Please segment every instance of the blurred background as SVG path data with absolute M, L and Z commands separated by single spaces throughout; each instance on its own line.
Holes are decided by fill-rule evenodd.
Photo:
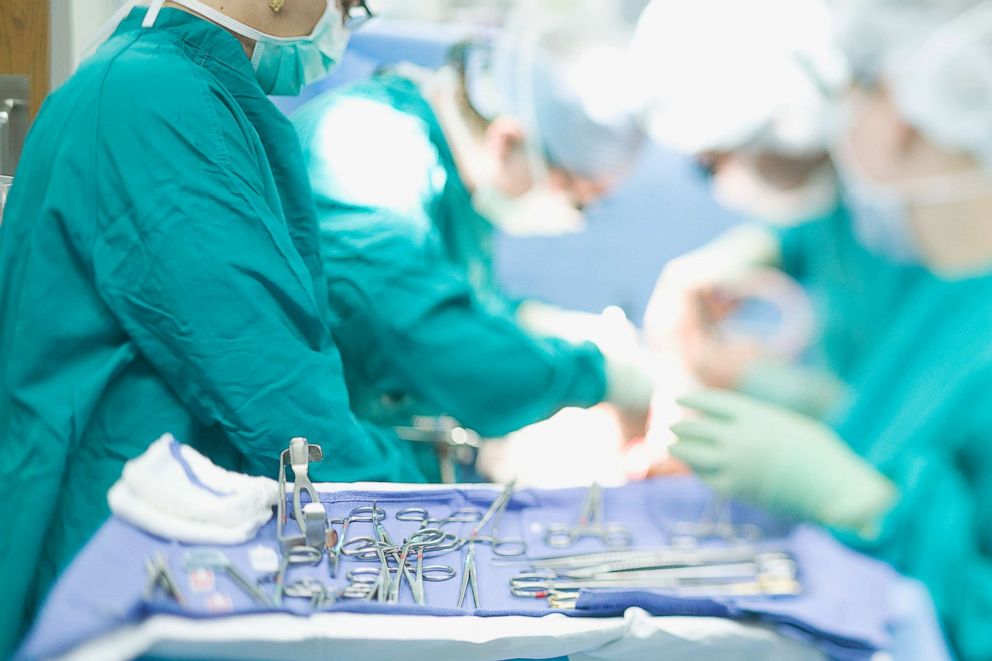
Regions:
M 499 236 L 495 249 L 497 272 L 507 292 L 515 297 L 536 299 L 568 309 L 593 313 L 619 309 L 636 326 L 642 325 L 644 312 L 662 269 L 674 258 L 703 245 L 742 219 L 715 202 L 705 174 L 693 159 L 651 143 L 621 185 L 587 211 L 583 230 L 561 236 Z M 571 20 L 580 11 L 592 25 L 625 38 L 630 37 L 648 0 L 599 0 L 578 5 L 572 0 L 368 0 L 378 18 L 353 35 L 342 65 L 329 77 L 307 88 L 299 98 L 273 99 L 287 115 L 317 94 L 365 77 L 381 67 L 405 61 L 430 68 L 440 66 L 451 47 L 464 39 L 497 29 L 515 12 L 568 15 Z M 18 74 L 25 86 L 13 92 L 24 97 L 14 134 L 24 133 L 43 96 L 66 80 L 90 48 L 107 36 L 103 28 L 124 3 L 119 0 L 2 0 L 11 7 L 0 15 L 0 74 Z M 502 466 L 533 466 L 534 474 L 516 471 L 521 484 L 538 483 L 548 487 L 587 483 L 593 479 L 616 484 L 639 472 L 665 451 L 669 438 L 665 424 L 663 437 L 650 439 L 644 454 L 618 453 L 623 435 L 614 416 L 601 410 L 568 409 L 547 422 L 526 429 L 500 444 L 490 444 L 489 471 L 498 477 Z M 32 35 L 33 52 L 4 51 L 4 34 L 26 31 Z M 15 143 L 6 157 L 0 159 L 0 176 L 13 173 L 18 149 Z M 549 460 L 561 461 L 563 455 L 574 458 L 552 477 L 540 468 Z M 600 439 L 583 454 L 568 452 L 579 439 L 589 437 Z M 656 423 L 676 414 L 669 400 L 654 411 Z
M 498 247 L 498 269 L 507 289 L 514 295 L 532 297 L 573 309 L 598 313 L 610 305 L 620 307 L 632 321 L 638 324 L 662 266 L 673 257 L 702 244 L 737 220 L 713 202 L 705 181 L 691 160 L 656 147 L 646 150 L 637 169 L 615 193 L 589 211 L 586 231 L 562 237 L 502 237 Z M 575 12 L 577 4 L 569 0 L 529 0 L 523 3 L 507 0 L 370 0 L 370 6 L 380 17 L 354 36 L 343 66 L 331 77 L 309 88 L 300 99 L 276 100 L 287 113 L 320 92 L 364 76 L 384 65 L 404 61 L 427 66 L 439 66 L 450 46 L 468 36 L 499 26 L 516 8 L 536 12 Z M 26 111 L 34 112 L 46 92 L 59 86 L 72 72 L 89 46 L 100 36 L 101 28 L 123 3 L 118 0 L 2 0 L 14 10 L 1 14 L 18 25 L 0 25 L 0 74 L 29 73 L 31 90 Z M 605 29 L 631 31 L 648 0 L 599 0 L 582 3 L 581 10 Z M 26 28 L 37 34 L 35 53 L 4 52 L 3 33 Z

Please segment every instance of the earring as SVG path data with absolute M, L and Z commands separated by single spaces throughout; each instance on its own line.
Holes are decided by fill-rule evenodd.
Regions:
M 269 0 L 269 5 L 274 13 L 279 13 L 282 9 L 285 4 L 285 0 Z

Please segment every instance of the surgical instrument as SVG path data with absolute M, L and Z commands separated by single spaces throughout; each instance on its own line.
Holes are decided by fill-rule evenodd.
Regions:
M 468 589 L 471 587 L 473 595 L 474 608 L 479 609 L 479 597 L 478 584 L 475 559 L 475 547 L 474 540 L 469 539 L 468 548 L 463 568 L 462 577 L 457 604 L 458 607 L 462 607 L 466 598 Z
M 724 562 L 746 562 L 755 556 L 756 550 L 752 547 L 735 546 L 731 547 L 703 547 L 690 549 L 667 547 L 606 551 L 590 553 L 549 556 L 534 558 L 522 558 L 518 560 L 504 560 L 499 564 L 518 564 L 524 561 L 536 568 L 561 569 L 578 569 L 592 567 L 599 565 L 649 563 L 659 567 L 670 566 L 691 566 Z
M 781 553 L 756 554 L 750 562 L 714 564 L 710 565 L 658 568 L 630 571 L 619 570 L 589 574 L 579 577 L 565 577 L 548 570 L 522 573 L 510 580 L 511 594 L 520 597 L 547 597 L 553 592 L 578 591 L 582 589 L 605 588 L 694 590 L 703 595 L 709 587 L 717 592 L 731 585 L 735 591 L 749 590 L 755 594 L 795 594 L 802 590 L 796 578 L 796 564 L 788 555 Z
M 341 532 L 334 547 L 332 562 L 330 564 L 330 574 L 332 578 L 336 577 L 341 557 L 349 528 L 352 522 L 371 522 L 373 514 L 371 507 L 367 506 L 362 506 L 352 509 L 347 516 L 341 519 L 336 519 L 331 522 L 333 524 L 341 524 L 342 528 Z M 385 512 L 380 508 L 380 512 L 374 513 L 378 516 L 385 517 Z
M 732 518 L 732 505 L 730 499 L 720 496 L 714 496 L 706 505 L 700 522 L 684 521 L 675 523 L 672 527 L 672 544 L 679 546 L 692 546 L 709 539 L 719 539 L 731 543 L 753 543 L 761 539 L 761 529 L 751 523 L 735 525 Z
M 187 552 L 184 557 L 184 564 L 187 571 L 199 569 L 212 569 L 224 572 L 250 597 L 261 606 L 274 606 L 273 601 L 259 583 L 248 578 L 238 569 L 222 551 L 215 549 L 195 549 Z
M 286 575 L 290 565 L 305 564 L 314 565 L 319 564 L 323 556 L 322 549 L 305 546 L 296 546 L 285 551 L 283 555 L 283 559 L 275 579 L 275 590 L 273 600 L 276 605 L 281 605 L 286 583 Z
M 311 444 L 304 438 L 293 438 L 288 449 L 282 451 L 280 458 L 279 481 L 279 498 L 277 502 L 277 537 L 284 550 L 301 544 L 313 547 L 323 544 L 327 524 L 326 510 L 309 478 L 309 463 L 321 461 L 323 457 L 322 449 L 319 445 Z M 292 468 L 294 476 L 293 485 L 293 514 L 299 529 L 299 534 L 294 536 L 285 536 L 284 529 L 287 520 L 286 503 L 286 468 Z M 305 490 L 311 502 L 304 507 L 300 496 Z
M 498 536 L 498 529 L 504 514 L 507 509 L 515 487 L 515 480 L 511 480 L 503 490 L 470 533 L 467 540 L 489 545 L 494 555 L 502 557 L 513 557 L 525 555 L 527 548 L 526 542 L 521 538 L 502 538 Z M 489 536 L 480 536 L 480 532 L 492 520 Z
M 185 606 L 186 601 L 168 565 L 165 555 L 159 551 L 151 558 L 147 559 L 145 564 L 147 575 L 147 581 L 144 593 L 145 600 L 150 601 L 153 597 L 156 589 L 160 588 L 172 599 L 181 606 Z
M 604 522 L 603 488 L 597 483 L 593 483 L 589 488 L 580 508 L 578 517 L 574 525 L 558 523 L 549 525 L 545 532 L 545 541 L 547 545 L 556 548 L 569 548 L 582 539 L 591 537 L 598 539 L 605 545 L 615 547 L 626 547 L 632 544 L 632 533 L 619 522 Z
M 755 580 L 721 584 L 700 585 L 656 586 L 667 594 L 685 598 L 757 597 L 761 596 L 770 597 L 794 596 L 802 593 L 802 586 L 795 579 L 768 579 L 760 577 Z M 574 589 L 564 590 L 551 589 L 546 594 L 550 607 L 558 609 L 575 609 L 581 590 Z M 604 589 L 625 589 L 615 585 L 606 588 L 598 587 L 586 587 L 582 590 L 597 591 Z M 647 589 L 642 585 L 634 588 Z
M 400 521 L 420 523 L 422 528 L 442 528 L 447 525 L 455 523 L 475 523 L 481 520 L 484 512 L 474 507 L 464 507 L 451 512 L 448 516 L 441 518 L 431 517 L 427 508 L 414 506 L 402 509 L 396 513 L 395 518 Z
M 325 540 L 324 549 L 328 557 L 328 570 L 331 578 L 335 578 L 338 559 L 336 551 L 338 546 L 339 536 L 338 532 L 332 528 L 328 528 L 325 534 Z
M 475 526 L 464 541 L 468 546 L 464 563 L 462 579 L 457 603 L 457 607 L 462 607 L 466 598 L 468 589 L 472 589 L 474 606 L 478 610 L 480 602 L 475 555 L 475 542 L 490 544 L 495 555 L 523 555 L 526 551 L 526 543 L 521 539 L 498 538 L 496 528 L 511 499 L 515 484 L 514 480 L 507 484 Z M 492 533 L 489 537 L 480 537 L 480 532 L 490 521 L 494 522 Z M 509 545 L 511 551 L 505 551 Z

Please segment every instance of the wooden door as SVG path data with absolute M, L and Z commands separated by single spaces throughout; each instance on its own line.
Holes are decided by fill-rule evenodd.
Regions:
M 0 0 L 0 74 L 28 75 L 30 79 L 30 113 L 33 118 L 50 88 L 50 0 Z

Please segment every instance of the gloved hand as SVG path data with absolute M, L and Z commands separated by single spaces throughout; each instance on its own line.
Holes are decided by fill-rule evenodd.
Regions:
M 830 372 L 805 365 L 798 365 L 770 359 L 763 359 L 754 362 L 747 368 L 735 389 L 747 395 L 769 403 L 778 405 L 804 415 L 822 419 L 842 407 L 849 394 L 847 385 Z
M 707 331 L 708 321 L 702 313 L 719 311 L 711 309 L 709 295 L 726 283 L 735 283 L 756 268 L 771 266 L 778 262 L 778 242 L 774 235 L 766 229 L 756 225 L 745 224 L 733 228 L 703 247 L 676 258 L 666 265 L 656 285 L 644 314 L 644 331 L 648 346 L 654 351 L 664 353 L 673 350 L 682 351 L 685 334 L 698 335 Z
M 636 417 L 646 416 L 650 408 L 655 388 L 655 382 L 651 370 L 651 362 L 646 354 L 639 354 L 643 360 L 638 360 L 626 355 L 620 355 L 604 352 L 606 370 L 607 386 L 605 401 L 617 407 L 624 414 Z
M 866 537 L 875 536 L 880 519 L 895 505 L 898 496 L 894 485 L 867 462 L 858 456 L 830 429 L 818 421 L 738 393 L 716 390 L 706 390 L 680 399 L 679 403 L 700 413 L 701 417 L 678 422 L 672 429 L 679 441 L 671 447 L 671 454 L 691 467 L 704 481 L 721 494 L 736 497 L 781 513 L 810 519 L 827 525 L 853 530 Z

